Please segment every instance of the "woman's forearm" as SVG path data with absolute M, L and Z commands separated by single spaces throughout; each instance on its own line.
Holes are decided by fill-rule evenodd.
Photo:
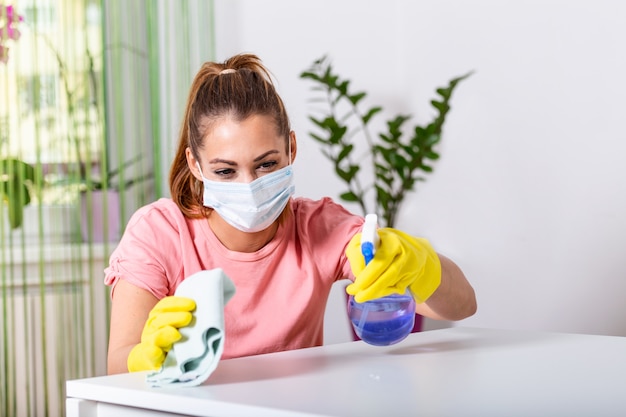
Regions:
M 132 346 L 126 346 L 118 348 L 114 350 L 109 350 L 108 354 L 107 363 L 107 374 L 112 375 L 110 374 L 128 373 L 128 366 L 127 364 L 128 356 L 134 345 Z
M 473 315 L 477 309 L 477 304 L 474 290 L 459 267 L 453 261 L 446 257 L 439 254 L 441 265 L 441 284 L 426 302 L 422 304 L 418 304 L 416 311 L 420 314 L 430 318 L 441 320 L 450 320 L 454 321 L 464 319 Z

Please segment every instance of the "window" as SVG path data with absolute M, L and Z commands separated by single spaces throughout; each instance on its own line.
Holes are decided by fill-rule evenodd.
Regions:
M 35 194 L 35 202 L 50 203 L 51 196 L 58 200 L 59 190 L 50 186 L 71 183 L 73 177 L 79 181 L 86 168 L 99 167 L 105 147 L 104 128 L 102 66 L 103 46 L 100 23 L 100 3 L 96 1 L 25 0 L 18 3 L 19 7 L 17 11 L 24 19 L 15 24 L 21 34 L 20 38 L 11 42 L 9 60 L 3 69 L 5 76 L 0 77 L 0 90 L 8 92 L 0 98 L 0 119 L 4 121 L 0 158 L 18 158 L 34 166 L 38 166 L 45 175 L 42 192 Z

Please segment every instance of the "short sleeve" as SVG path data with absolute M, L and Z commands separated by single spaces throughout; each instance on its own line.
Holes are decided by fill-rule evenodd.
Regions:
M 119 244 L 110 256 L 109 265 L 105 270 L 105 284 L 111 286 L 113 291 L 116 284 L 122 279 L 133 285 L 148 291 L 159 299 L 174 293 L 176 287 L 181 281 L 185 268 L 199 270 L 196 256 L 184 256 L 189 253 L 194 254 L 193 242 L 186 219 L 171 200 L 162 199 L 157 202 L 139 209 L 130 219 Z

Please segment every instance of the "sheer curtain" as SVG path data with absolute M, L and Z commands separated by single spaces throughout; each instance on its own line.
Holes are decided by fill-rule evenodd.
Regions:
M 146 0 L 0 0 L 0 209 L 0 415 L 64 415 L 65 380 L 105 374 L 109 307 L 109 293 L 102 280 L 104 267 L 131 214 L 142 205 L 168 194 L 167 176 L 189 83 L 202 62 L 213 58 L 212 1 Z

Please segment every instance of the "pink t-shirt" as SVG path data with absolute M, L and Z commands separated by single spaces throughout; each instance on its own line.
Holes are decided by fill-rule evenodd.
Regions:
M 173 294 L 184 278 L 202 270 L 222 268 L 235 284 L 236 292 L 225 308 L 225 341 L 223 359 L 322 345 L 323 341 L 323 322 L 326 303 L 332 284 L 341 278 L 354 279 L 344 251 L 350 239 L 362 228 L 363 218 L 352 214 L 328 198 L 316 201 L 303 198 L 296 198 L 291 201 L 292 215 L 279 228 L 273 240 L 255 253 L 233 252 L 224 247 L 212 232 L 206 219 L 186 219 L 172 199 L 161 199 L 138 210 L 130 220 L 119 244 L 110 257 L 110 265 L 105 270 L 105 284 L 113 286 L 120 279 L 147 290 L 160 299 Z

